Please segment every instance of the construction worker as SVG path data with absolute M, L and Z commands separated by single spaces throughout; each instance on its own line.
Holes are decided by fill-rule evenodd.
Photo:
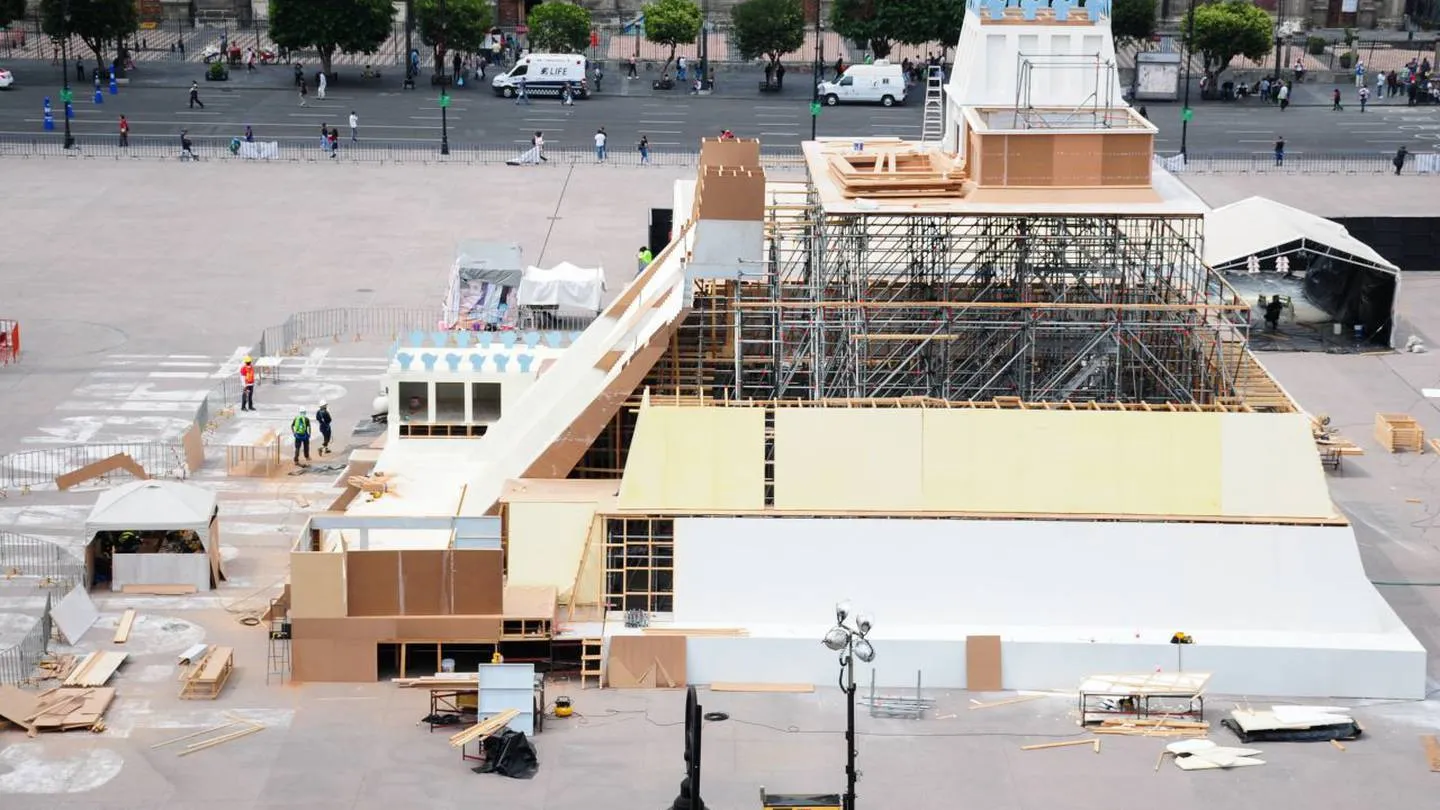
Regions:
M 243 385 L 242 398 L 240 409 L 244 411 L 254 411 L 253 398 L 253 393 L 255 382 L 255 370 L 251 356 L 245 356 L 240 371 Z
M 332 420 L 331 415 L 328 410 L 328 403 L 322 399 L 319 405 L 316 415 L 315 420 L 319 427 L 322 439 L 322 443 L 319 449 L 319 454 L 328 454 L 332 433 Z
M 305 411 L 301 410 L 297 416 L 292 420 L 291 428 L 294 440 L 294 463 L 299 466 L 302 449 L 306 461 L 309 461 L 310 420 Z
M 642 246 L 637 255 L 637 260 L 638 264 L 637 271 L 637 275 L 645 270 L 653 260 L 653 254 L 647 244 Z

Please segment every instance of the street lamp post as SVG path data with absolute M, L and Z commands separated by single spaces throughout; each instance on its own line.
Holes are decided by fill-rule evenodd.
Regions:
M 68 60 L 68 43 L 70 36 L 70 13 L 68 0 L 64 0 L 62 7 L 62 16 L 64 23 L 63 35 L 61 43 L 62 81 L 62 99 L 64 119 L 64 148 L 68 150 L 74 147 L 75 141 L 72 132 L 70 119 L 72 94 L 68 77 L 70 66 Z
M 405 53 L 403 59 L 405 67 L 405 77 L 402 87 L 404 89 L 414 89 L 414 65 L 411 54 L 413 50 L 412 35 L 414 24 L 413 0 L 407 0 L 405 8 Z
M 443 80 L 443 65 L 440 67 L 442 74 L 440 106 L 442 115 L 442 130 L 441 155 L 450 155 L 450 150 L 448 140 L 448 116 L 449 96 L 448 91 L 449 83 Z M 438 0 L 438 10 L 440 33 L 440 53 L 444 53 L 447 20 L 446 15 L 446 0 Z
M 815 34 L 816 43 L 815 48 L 815 57 L 812 81 L 812 100 L 811 111 L 812 115 L 811 140 L 815 140 L 817 136 L 817 130 L 820 100 L 819 91 L 819 85 L 822 80 L 823 60 L 822 45 L 822 28 L 820 4 L 817 0 L 816 7 Z
M 1193 60 L 1193 50 L 1195 19 L 1195 0 L 1190 0 L 1187 15 L 1187 32 L 1185 46 L 1185 60 L 1184 89 L 1182 105 L 1182 123 L 1180 153 L 1183 162 L 1187 156 L 1188 132 L 1188 125 L 1191 115 L 1190 105 L 1191 67 Z
M 855 708 L 856 685 L 855 680 L 855 662 L 871 663 L 875 657 L 874 649 L 867 637 L 872 625 L 869 616 L 862 614 L 852 616 L 853 611 L 849 603 L 842 603 L 836 606 L 836 626 L 829 631 L 821 642 L 829 649 L 839 653 L 840 672 L 839 685 L 847 697 L 847 721 L 845 738 L 847 747 L 847 763 L 846 768 L 847 786 L 843 799 L 842 810 L 855 810 L 857 772 L 856 767 Z

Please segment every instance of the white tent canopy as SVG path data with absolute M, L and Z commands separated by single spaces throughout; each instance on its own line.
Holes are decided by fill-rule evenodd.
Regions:
M 564 307 L 596 312 L 600 311 L 602 296 L 606 286 L 603 267 L 581 267 L 568 262 L 562 262 L 548 269 L 535 266 L 526 267 L 520 284 L 517 302 L 521 307 Z
M 1368 245 L 1352 236 L 1342 225 L 1276 201 L 1256 196 L 1217 208 L 1205 216 L 1204 262 L 1214 268 L 1223 269 L 1243 263 L 1251 256 L 1272 253 L 1283 247 L 1299 242 L 1305 249 L 1339 258 L 1350 263 L 1398 276 L 1399 269 Z
M 98 532 L 146 532 L 193 531 L 199 538 L 205 554 L 143 553 L 117 553 L 113 555 L 112 586 L 117 591 L 127 585 L 193 585 L 200 591 L 208 590 L 224 578 L 220 570 L 219 540 L 216 525 L 216 495 L 207 489 L 174 481 L 142 480 L 110 489 L 101 494 L 86 521 L 86 536 L 93 539 Z

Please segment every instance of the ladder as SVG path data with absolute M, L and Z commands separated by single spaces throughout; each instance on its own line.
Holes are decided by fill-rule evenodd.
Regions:
M 597 688 L 603 688 L 603 639 L 593 638 L 586 638 L 581 640 L 581 689 L 587 688 L 587 680 L 594 679 Z
M 944 75 L 943 68 L 939 66 L 931 66 L 928 70 L 924 103 L 921 142 L 941 141 L 944 136 L 944 106 L 943 95 Z
M 283 607 L 279 603 L 280 599 L 272 599 L 269 613 L 270 621 L 268 636 L 267 667 L 266 680 L 267 686 L 274 677 L 280 684 L 284 684 L 291 671 L 291 622 Z

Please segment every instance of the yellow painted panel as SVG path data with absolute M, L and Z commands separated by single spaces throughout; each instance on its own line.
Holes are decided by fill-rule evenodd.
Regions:
M 924 510 L 1037 514 L 1220 515 L 1220 429 L 1216 414 L 953 409 L 924 411 Z
M 337 552 L 292 552 L 290 556 L 291 578 L 291 601 L 290 616 L 301 619 L 346 618 L 346 588 L 344 578 L 344 554 Z
M 596 510 L 595 503 L 541 502 L 513 502 L 508 505 L 507 570 L 506 585 L 529 586 L 552 586 L 562 593 L 568 592 L 573 585 Z
M 1315 445 L 1309 419 L 1305 414 L 1221 414 L 1223 459 L 1222 510 L 1226 517 L 1249 517 L 1327 518 L 1338 514 L 1331 499 Z
M 923 412 L 917 409 L 778 408 L 775 412 L 775 449 L 774 480 L 776 509 L 817 510 L 908 511 L 923 508 L 921 455 Z
M 624 509 L 721 511 L 756 510 L 764 507 L 764 410 L 752 408 L 646 406 L 640 413 L 620 489 L 619 506 Z

